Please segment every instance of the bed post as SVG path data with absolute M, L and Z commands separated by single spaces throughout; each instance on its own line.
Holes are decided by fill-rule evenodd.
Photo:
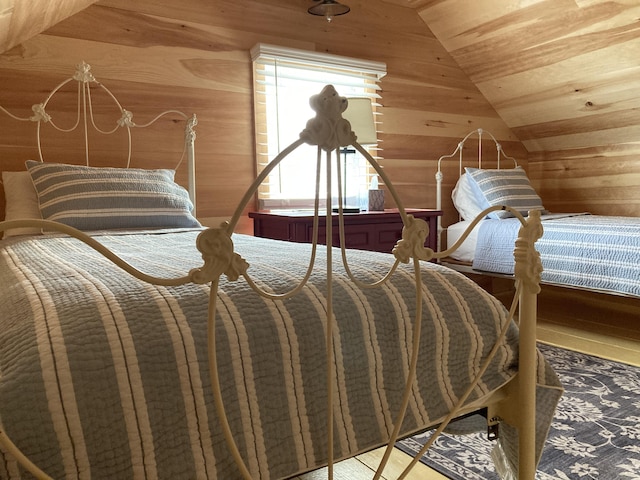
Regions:
M 435 175 L 436 185 L 436 210 L 442 211 L 442 188 L 443 174 L 440 169 L 440 160 L 438 163 L 438 170 Z M 436 252 L 440 252 L 441 250 L 442 224 L 442 215 L 437 215 L 437 230 L 436 234 L 437 238 L 437 243 Z
M 539 211 L 530 211 L 526 223 L 520 229 L 514 252 L 516 281 L 519 288 L 519 327 L 520 331 L 519 348 L 519 378 L 518 389 L 519 403 L 518 421 L 519 451 L 518 474 L 518 480 L 534 480 L 536 469 L 536 401 L 537 367 L 536 327 L 537 317 L 537 295 L 541 289 L 539 285 L 542 268 L 540 256 L 535 249 L 535 242 L 542 236 L 543 230 Z
M 193 209 L 192 213 L 195 218 L 196 216 L 196 198 L 195 165 L 195 137 L 196 139 L 195 127 L 197 124 L 197 118 L 194 113 L 191 118 L 188 119 L 185 129 L 185 138 L 187 154 L 188 170 L 188 190 L 190 199 L 193 205 Z

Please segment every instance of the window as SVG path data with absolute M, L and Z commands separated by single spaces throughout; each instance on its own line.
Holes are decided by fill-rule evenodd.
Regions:
M 254 74 L 254 96 L 257 168 L 258 173 L 286 147 L 297 140 L 307 120 L 316 115 L 309 105 L 309 98 L 322 90 L 325 85 L 332 84 L 342 97 L 365 97 L 371 99 L 377 128 L 380 123 L 380 99 L 378 82 L 386 74 L 386 65 L 382 63 L 263 44 L 258 44 L 251 50 Z M 315 184 L 316 146 L 304 145 L 286 158 L 269 176 L 258 192 L 260 208 L 311 208 Z M 343 163 L 347 205 L 363 206 L 372 172 L 363 156 L 354 150 L 342 149 L 341 155 Z M 376 145 L 367 146 L 374 157 L 380 150 Z M 326 192 L 321 191 L 321 198 L 326 198 Z M 321 178 L 321 189 L 326 184 Z

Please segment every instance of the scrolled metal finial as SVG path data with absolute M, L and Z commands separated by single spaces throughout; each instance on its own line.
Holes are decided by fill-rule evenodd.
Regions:
M 308 121 L 305 129 L 300 133 L 300 138 L 310 145 L 317 145 L 326 151 L 332 151 L 340 147 L 353 144 L 356 140 L 356 136 L 352 130 L 349 122 L 342 117 L 342 113 L 347 109 L 348 101 L 345 97 L 340 97 L 335 89 L 332 85 L 326 85 L 319 94 L 313 95 L 310 99 L 311 108 L 316 112 L 316 116 Z
M 202 254 L 204 265 L 200 268 L 194 269 L 190 272 L 190 276 L 193 282 L 201 284 L 207 283 L 219 277 L 224 273 L 230 281 L 234 281 L 238 279 L 240 275 L 245 273 L 249 265 L 241 256 L 234 252 L 233 242 L 227 229 L 228 223 L 226 222 L 217 228 L 210 228 L 200 233 L 197 238 L 196 243 L 198 249 Z
M 117 121 L 118 126 L 123 127 L 127 126 L 128 127 L 135 127 L 135 124 L 132 119 L 133 113 L 125 109 L 122 110 L 122 115 Z
M 44 104 L 40 103 L 41 104 L 35 104 L 32 106 L 32 110 L 34 113 L 29 119 L 30 121 L 37 122 L 41 121 L 45 123 L 49 122 L 51 119 L 51 117 L 45 110 Z
M 79 82 L 87 83 L 96 81 L 91 71 L 91 66 L 84 61 L 77 65 L 75 74 L 73 75 L 73 79 Z
M 434 253 L 432 249 L 423 247 L 429 232 L 429 226 L 423 219 L 417 219 L 412 215 L 407 215 L 407 222 L 404 226 L 402 232 L 402 237 L 393 248 L 392 252 L 397 259 L 404 263 L 408 263 L 411 258 L 415 258 L 421 260 L 431 260 Z
M 197 119 L 196 114 L 193 114 L 191 118 L 188 119 L 185 128 L 185 136 L 186 140 L 190 143 L 194 143 L 196 138 L 195 126 L 199 123 Z
M 514 254 L 515 262 L 514 272 L 517 279 L 521 281 L 524 288 L 530 292 L 536 294 L 540 292 L 540 282 L 543 269 L 540 254 L 535 248 L 535 243 L 543 234 L 543 227 L 541 221 L 540 210 L 529 211 L 528 218 L 526 224 L 519 229 L 518 237 L 515 244 Z

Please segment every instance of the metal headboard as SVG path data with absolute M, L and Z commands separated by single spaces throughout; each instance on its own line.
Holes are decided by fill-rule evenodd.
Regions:
M 442 184 L 444 177 L 442 170 L 443 161 L 453 158 L 458 154 L 458 178 L 462 175 L 464 162 L 463 154 L 465 142 L 470 138 L 477 134 L 478 152 L 476 164 L 478 168 L 482 168 L 483 154 L 483 134 L 488 135 L 495 144 L 497 157 L 497 168 L 501 169 L 501 162 L 502 158 L 512 161 L 515 167 L 519 165 L 515 158 L 505 154 L 501 145 L 492 133 L 479 128 L 468 133 L 457 145 L 456 149 L 452 153 L 439 157 L 437 165 L 437 171 L 435 175 L 436 183 L 436 210 L 442 210 Z M 441 216 L 437 217 L 437 251 L 441 251 L 441 236 L 443 229 Z
M 124 108 L 109 89 L 95 79 L 89 64 L 82 62 L 76 66 L 76 70 L 73 76 L 63 81 L 51 91 L 43 102 L 32 106 L 32 115 L 28 117 L 21 117 L 13 114 L 0 105 L 0 110 L 16 120 L 23 121 L 35 122 L 37 126 L 37 145 L 39 160 L 44 161 L 42 149 L 42 125 L 46 123 L 58 131 L 68 133 L 82 128 L 84 135 L 85 164 L 89 165 L 89 153 L 90 149 L 89 134 L 90 128 L 103 135 L 111 135 L 123 128 L 126 129 L 128 144 L 126 167 L 130 166 L 132 150 L 132 142 L 131 129 L 149 127 L 164 116 L 172 114 L 180 116 L 186 120 L 184 145 L 181 157 L 174 168 L 179 168 L 186 155 L 188 167 L 188 188 L 190 199 L 194 206 L 193 214 L 195 215 L 196 196 L 195 181 L 195 154 L 194 147 L 196 135 L 194 128 L 197 124 L 197 119 L 195 115 L 190 116 L 178 110 L 168 110 L 159 114 L 149 122 L 144 124 L 136 124 L 133 120 L 133 114 Z M 47 111 L 47 106 L 53 96 L 66 85 L 73 81 L 77 82 L 77 117 L 74 125 L 69 128 L 63 128 L 57 125 L 52 117 Z M 91 92 L 91 85 L 96 86 L 106 93 L 113 101 L 120 113 L 120 117 L 115 122 L 115 126 L 110 130 L 101 129 L 95 122 Z

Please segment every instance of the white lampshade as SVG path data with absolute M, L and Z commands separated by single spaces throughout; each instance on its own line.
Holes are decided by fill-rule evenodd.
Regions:
M 377 137 L 371 101 L 371 99 L 359 97 L 357 98 L 348 98 L 348 108 L 343 112 L 342 116 L 350 122 L 352 131 L 356 134 L 358 143 L 362 145 L 372 145 L 377 143 Z

